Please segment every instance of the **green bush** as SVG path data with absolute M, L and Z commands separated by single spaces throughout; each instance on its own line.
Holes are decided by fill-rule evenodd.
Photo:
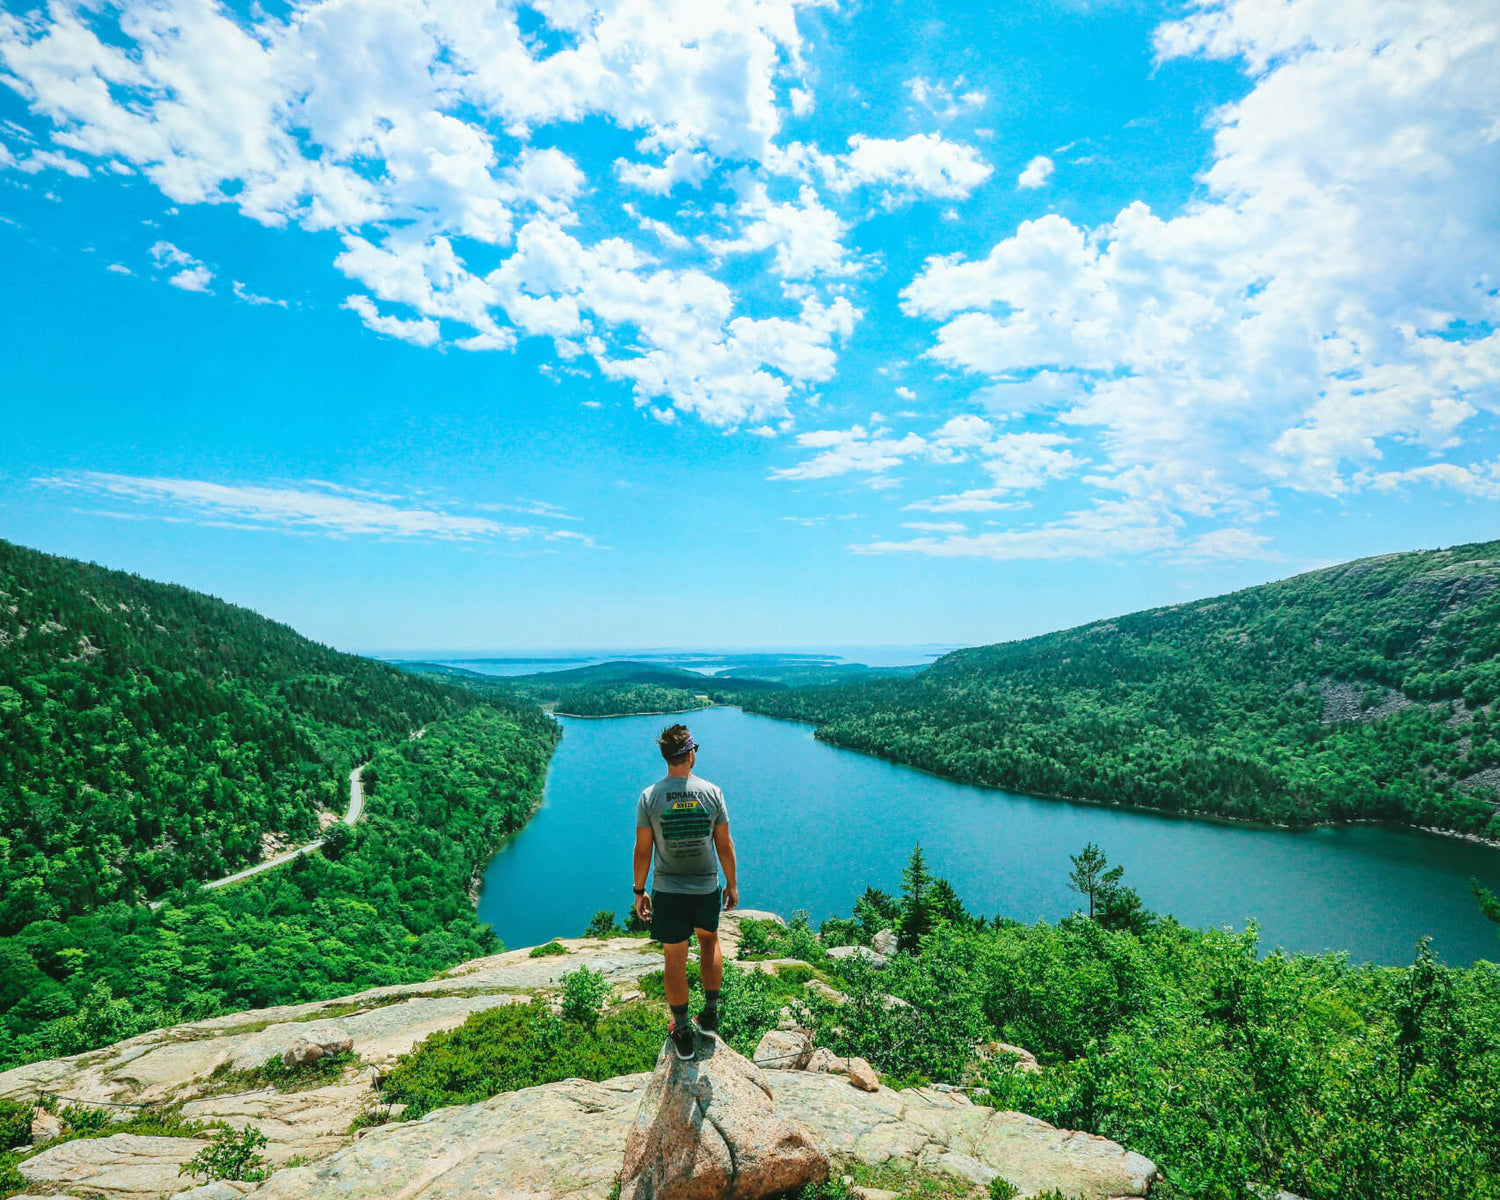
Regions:
M 615 912 L 608 910 L 597 910 L 591 919 L 585 931 L 583 936 L 593 938 L 608 938 L 617 936 L 623 932 L 617 924 Z
M 384 1081 L 384 1100 L 407 1104 L 403 1119 L 413 1119 L 446 1105 L 478 1102 L 498 1093 L 569 1078 L 599 1080 L 650 1069 L 661 1051 L 666 1031 L 665 1013 L 655 1004 L 631 1004 L 612 1010 L 592 1027 L 553 1014 L 543 1000 L 507 1005 L 475 1013 L 454 1030 L 435 1033 L 399 1060 Z
M 529 954 L 529 958 L 566 955 L 569 951 L 557 941 L 552 941 L 532 948 Z
M 30 1125 L 35 1113 L 35 1106 L 31 1104 L 7 1100 L 0 1100 L 0 1152 L 31 1143 Z
M 562 976 L 562 1017 L 588 1027 L 593 1027 L 599 1018 L 611 987 L 602 971 L 593 971 L 586 967 L 581 967 Z
M 269 1178 L 272 1164 L 257 1152 L 267 1144 L 267 1138 L 257 1127 L 248 1125 L 238 1133 L 226 1125 L 221 1125 L 213 1134 L 209 1143 L 191 1160 L 180 1167 L 179 1175 L 203 1176 L 207 1181 L 222 1180 L 256 1182 Z
M 781 928 L 777 922 L 753 918 L 745 918 L 740 921 L 739 934 L 738 957 L 745 960 L 770 956 L 773 944 L 772 929 L 779 933 Z

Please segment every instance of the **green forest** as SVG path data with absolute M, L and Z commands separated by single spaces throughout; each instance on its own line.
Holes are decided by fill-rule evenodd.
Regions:
M 0 1066 L 84 1050 L 165 1023 L 250 1007 L 341 994 L 366 985 L 423 979 L 454 962 L 497 949 L 495 938 L 476 918 L 468 890 L 498 841 L 526 822 L 538 803 L 557 727 L 532 704 L 474 693 L 315 644 L 286 627 L 202 594 L 0 543 L 0 1052 Z M 368 799 L 365 818 L 353 830 L 334 824 L 323 852 L 225 889 L 204 892 L 195 883 L 260 860 L 263 833 L 295 843 L 318 837 L 320 810 L 345 811 L 348 770 L 363 761 Z
M 1491 705 L 1500 690 L 1500 542 L 1370 558 L 1207 600 L 1132 614 L 1038 637 L 951 653 L 914 677 L 744 694 L 737 702 L 750 711 L 813 722 L 820 739 L 969 782 L 1035 794 L 1297 825 L 1329 820 L 1379 819 L 1500 837 L 1493 771 L 1500 757 Z

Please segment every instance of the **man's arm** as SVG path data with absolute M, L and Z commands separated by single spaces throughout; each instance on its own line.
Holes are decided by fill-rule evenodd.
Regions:
M 728 911 L 737 907 L 739 898 L 737 883 L 737 867 L 734 844 L 727 821 L 715 826 L 713 833 L 714 842 L 725 878 L 725 887 L 723 901 L 724 910 Z
M 651 903 L 649 894 L 641 891 L 645 887 L 654 851 L 654 839 L 653 830 L 649 826 L 637 828 L 635 845 L 633 855 L 633 872 L 635 895 L 635 911 L 642 921 L 649 921 L 651 916 Z

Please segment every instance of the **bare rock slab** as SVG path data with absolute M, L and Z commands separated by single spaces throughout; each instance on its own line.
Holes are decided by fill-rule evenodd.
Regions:
M 392 1200 L 522 1200 L 606 1200 L 620 1166 L 620 1152 L 648 1077 L 633 1075 L 597 1083 L 572 1080 L 500 1094 L 485 1102 L 436 1110 L 420 1120 L 372 1128 L 360 1140 L 313 1164 L 280 1169 L 253 1194 L 256 1200 Z
M 180 1167 L 194 1157 L 207 1143 L 197 1139 L 116 1134 L 106 1138 L 82 1138 L 66 1142 L 20 1163 L 18 1169 L 29 1186 L 63 1189 L 109 1200 L 150 1200 L 195 1188 L 197 1181 L 180 1173 Z
M 665 1046 L 641 1101 L 627 1139 L 620 1200 L 755 1200 L 828 1178 L 828 1158 L 806 1129 L 777 1113 L 768 1080 L 755 1065 L 716 1039 L 703 1039 L 696 1059 L 684 1062 Z
M 848 1156 L 873 1165 L 892 1163 L 922 1166 L 965 1177 L 982 1186 L 1000 1176 L 1028 1197 L 1058 1188 L 1065 1196 L 1093 1200 L 1146 1196 L 1157 1169 L 1150 1160 L 1107 1139 L 1085 1133 L 1059 1129 L 1030 1116 L 973 1105 L 962 1094 L 925 1089 L 859 1091 L 837 1075 L 789 1072 L 776 1075 L 778 1109 L 807 1128 L 828 1153 Z

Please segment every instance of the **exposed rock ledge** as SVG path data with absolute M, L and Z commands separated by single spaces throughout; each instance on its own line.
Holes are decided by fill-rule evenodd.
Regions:
M 405 1052 L 434 1030 L 452 1028 L 478 1009 L 519 1001 L 556 987 L 563 973 L 585 964 L 625 987 L 661 963 L 637 941 L 564 939 L 567 955 L 531 959 L 526 948 L 464 964 L 427 983 L 373 989 L 343 999 L 248 1012 L 152 1032 L 81 1056 L 37 1063 L 0 1073 L 0 1097 L 34 1099 L 43 1090 L 85 1102 L 186 1100 L 186 1116 L 258 1126 L 270 1139 L 265 1152 L 276 1165 L 297 1156 L 317 1161 L 282 1169 L 251 1194 L 262 1200 L 332 1196 L 522 1200 L 604 1200 L 622 1164 L 626 1134 L 649 1076 L 640 1074 L 594 1084 L 573 1080 L 498 1096 L 481 1104 L 442 1109 L 419 1121 L 371 1128 L 357 1142 L 347 1133 L 350 1121 L 374 1100 L 368 1071 Z M 861 1092 L 840 1076 L 778 1071 L 771 1078 L 777 1110 L 813 1132 L 828 1152 L 876 1164 L 893 1160 L 933 1167 L 985 1183 L 997 1173 L 1029 1194 L 1055 1187 L 1089 1199 L 1143 1196 L 1154 1169 L 1149 1161 L 1099 1137 L 1057 1130 L 1029 1117 L 974 1107 L 962 1095 L 925 1090 Z M 19 1167 L 34 1193 L 81 1192 L 114 1200 L 145 1200 L 175 1194 L 182 1200 L 228 1200 L 248 1186 L 218 1184 L 199 1189 L 176 1169 L 200 1148 L 194 1139 L 117 1137 L 67 1142 L 25 1160 Z M 328 1086 L 303 1092 L 256 1091 L 211 1095 L 214 1069 L 257 1067 L 303 1037 L 346 1031 L 362 1059 L 361 1069 Z M 731 955 L 739 923 L 727 919 L 722 933 Z
M 483 1103 L 438 1110 L 420 1121 L 376 1128 L 351 1146 L 317 1163 L 281 1171 L 250 1195 L 256 1200 L 309 1200 L 330 1195 L 346 1200 L 400 1196 L 404 1200 L 455 1200 L 524 1194 L 561 1200 L 605 1200 L 621 1164 L 627 1134 L 650 1076 L 644 1073 L 598 1083 L 572 1080 L 497 1096 Z M 873 1164 L 895 1161 L 954 1173 L 982 1184 L 1000 1175 L 1029 1195 L 1052 1188 L 1090 1200 L 1145 1196 L 1156 1169 L 1150 1161 L 1103 1138 L 1056 1129 L 1028 1116 L 976 1107 L 955 1094 L 915 1090 L 865 1093 L 832 1076 L 782 1072 L 773 1078 L 776 1112 L 806 1127 L 828 1152 Z

